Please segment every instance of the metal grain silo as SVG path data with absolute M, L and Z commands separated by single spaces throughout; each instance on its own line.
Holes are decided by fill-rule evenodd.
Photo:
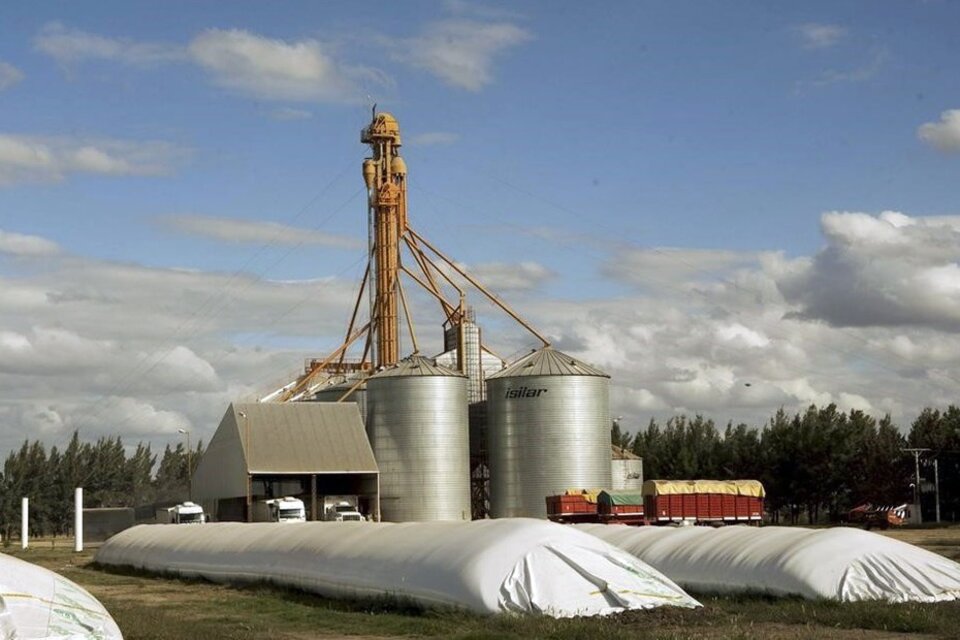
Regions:
M 383 521 L 407 521 L 458 520 L 470 519 L 470 494 L 467 377 L 419 356 L 412 356 L 370 377 L 367 382 L 367 431 L 380 472 L 381 511 Z
M 643 462 L 642 458 L 625 449 L 611 445 L 612 454 L 611 465 L 611 489 L 625 491 L 641 491 L 643 483 Z
M 328 386 L 324 387 L 317 391 L 309 401 L 318 402 L 353 402 L 357 404 L 362 419 L 366 421 L 366 382 L 360 382 L 354 378 L 344 378 Z M 350 393 L 345 398 L 344 395 Z
M 496 517 L 546 517 L 545 497 L 572 488 L 606 488 L 611 484 L 611 466 L 609 396 L 609 375 L 550 347 L 545 347 L 531 353 L 487 380 L 491 516 Z

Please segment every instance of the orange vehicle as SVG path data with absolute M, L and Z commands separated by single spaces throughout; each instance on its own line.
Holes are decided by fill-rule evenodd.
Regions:
M 852 523 L 861 524 L 868 530 L 874 527 L 885 529 L 891 526 L 902 526 L 910 518 L 910 506 L 906 503 L 895 505 L 878 505 L 868 502 L 852 508 L 848 514 L 848 521 Z
M 599 522 L 599 517 L 597 499 L 600 492 L 599 490 L 570 489 L 562 494 L 546 497 L 547 518 L 555 522 L 568 523 Z

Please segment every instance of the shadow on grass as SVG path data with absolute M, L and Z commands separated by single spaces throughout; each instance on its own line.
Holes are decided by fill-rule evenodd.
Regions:
M 483 620 L 483 616 L 452 606 L 427 606 L 407 596 L 387 593 L 367 596 L 326 596 L 293 587 L 276 584 L 268 580 L 216 582 L 202 577 L 186 577 L 173 572 L 148 571 L 131 566 L 104 565 L 91 561 L 84 568 L 113 575 L 149 579 L 159 578 L 184 584 L 227 586 L 240 593 L 259 595 L 268 593 L 280 597 L 287 602 L 317 609 L 332 610 L 353 613 L 376 614 L 393 614 L 412 617 L 435 617 L 447 615 L 470 616 Z

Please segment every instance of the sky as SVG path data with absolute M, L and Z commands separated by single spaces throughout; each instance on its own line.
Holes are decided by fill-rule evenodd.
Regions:
M 307 358 L 323 357 L 341 343 L 366 261 L 366 214 L 360 134 L 374 106 L 398 117 L 409 173 L 410 225 L 499 294 L 558 348 L 611 374 L 611 411 L 628 431 L 681 412 L 761 426 L 780 406 L 790 412 L 829 402 L 908 425 L 924 406 L 944 407 L 960 398 L 960 44 L 960 4 L 939 1 L 766 3 L 551 2 L 493 3 L 450 0 L 400 3 L 236 2 L 6 2 L 0 8 L 0 455 L 29 438 L 60 445 L 77 429 L 84 440 L 120 434 L 127 444 L 176 445 L 183 429 L 208 442 L 230 402 L 257 398 L 296 377 Z M 533 336 L 471 294 L 487 344 L 508 359 L 538 345 Z M 421 351 L 435 354 L 441 347 L 440 311 L 423 295 L 410 294 Z

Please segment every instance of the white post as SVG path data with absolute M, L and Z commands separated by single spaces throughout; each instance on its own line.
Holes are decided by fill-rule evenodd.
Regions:
M 21 517 L 22 522 L 21 535 L 21 545 L 22 549 L 27 549 L 28 545 L 29 531 L 28 532 L 29 508 L 29 500 L 26 496 L 22 498 Z
M 79 552 L 83 551 L 83 490 L 80 486 L 75 489 L 75 517 L 74 521 L 75 543 L 74 548 L 75 552 Z

